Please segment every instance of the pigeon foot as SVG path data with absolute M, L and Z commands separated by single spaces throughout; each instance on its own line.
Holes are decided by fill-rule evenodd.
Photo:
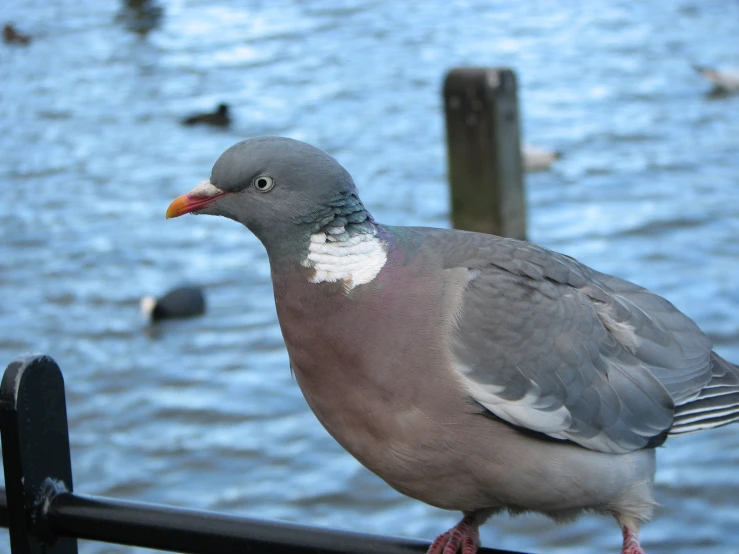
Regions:
M 623 537 L 623 543 L 622 554 L 645 554 L 639 543 L 638 533 L 625 526 L 622 527 Z
M 476 554 L 480 543 L 479 534 L 479 524 L 471 514 L 464 516 L 462 520 L 454 527 L 437 538 L 428 549 L 427 554 L 457 554 L 459 551 L 462 554 Z

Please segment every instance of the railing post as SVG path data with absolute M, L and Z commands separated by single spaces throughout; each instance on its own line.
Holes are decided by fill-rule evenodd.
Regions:
M 55 493 L 72 490 L 72 475 L 63 377 L 57 364 L 49 356 L 34 356 L 20 359 L 8 365 L 0 385 L 0 424 L 10 535 L 11 550 L 13 554 L 77 554 L 77 541 L 73 538 L 56 538 L 46 526 L 43 512 L 47 503 Z
M 447 72 L 443 91 L 447 132 L 448 172 L 451 190 L 452 221 L 455 228 L 521 239 L 526 238 L 526 220 L 516 74 L 511 70 L 503 68 L 457 68 Z

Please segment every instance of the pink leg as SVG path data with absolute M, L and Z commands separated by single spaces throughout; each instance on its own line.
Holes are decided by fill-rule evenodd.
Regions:
M 454 527 L 445 533 L 439 536 L 432 544 L 426 554 L 456 554 L 461 550 L 462 554 L 476 554 L 479 546 L 479 523 L 472 514 L 466 514 L 460 522 Z
M 626 526 L 622 526 L 623 542 L 622 554 L 645 554 L 639 543 L 638 532 L 630 529 Z
M 479 535 L 477 528 L 474 528 L 474 532 L 469 535 L 464 539 L 463 544 L 462 554 L 476 554 L 480 544 Z
M 435 539 L 427 551 L 427 554 L 442 554 L 444 548 L 448 542 L 452 531 L 447 531 Z

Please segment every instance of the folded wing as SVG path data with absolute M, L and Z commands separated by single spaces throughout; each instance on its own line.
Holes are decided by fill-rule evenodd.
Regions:
M 574 442 L 593 450 L 619 454 L 661 444 L 675 424 L 677 433 L 696 429 L 695 423 L 679 418 L 696 413 L 686 407 L 700 400 L 707 417 L 730 419 L 739 409 L 732 394 L 736 393 L 736 374 L 717 363 L 709 338 L 687 317 L 666 300 L 635 284 L 594 271 L 573 259 L 524 242 L 472 233 L 424 230 L 429 246 L 441 254 L 446 269 L 465 267 L 470 272 L 452 341 L 455 364 L 473 399 L 496 416 L 516 426 Z M 715 394 L 725 398 L 716 406 Z

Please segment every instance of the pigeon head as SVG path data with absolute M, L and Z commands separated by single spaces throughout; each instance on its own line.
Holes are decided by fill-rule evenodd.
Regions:
M 223 216 L 238 221 L 250 229 L 271 252 L 288 248 L 296 249 L 299 243 L 310 241 L 310 235 L 324 231 L 326 226 L 347 224 L 346 216 L 359 223 L 370 219 L 358 198 L 355 186 L 348 172 L 333 158 L 318 148 L 296 140 L 279 137 L 258 137 L 239 142 L 225 151 L 215 163 L 209 180 L 203 181 L 190 192 L 175 199 L 167 209 L 167 218 L 177 217 L 187 213 Z

